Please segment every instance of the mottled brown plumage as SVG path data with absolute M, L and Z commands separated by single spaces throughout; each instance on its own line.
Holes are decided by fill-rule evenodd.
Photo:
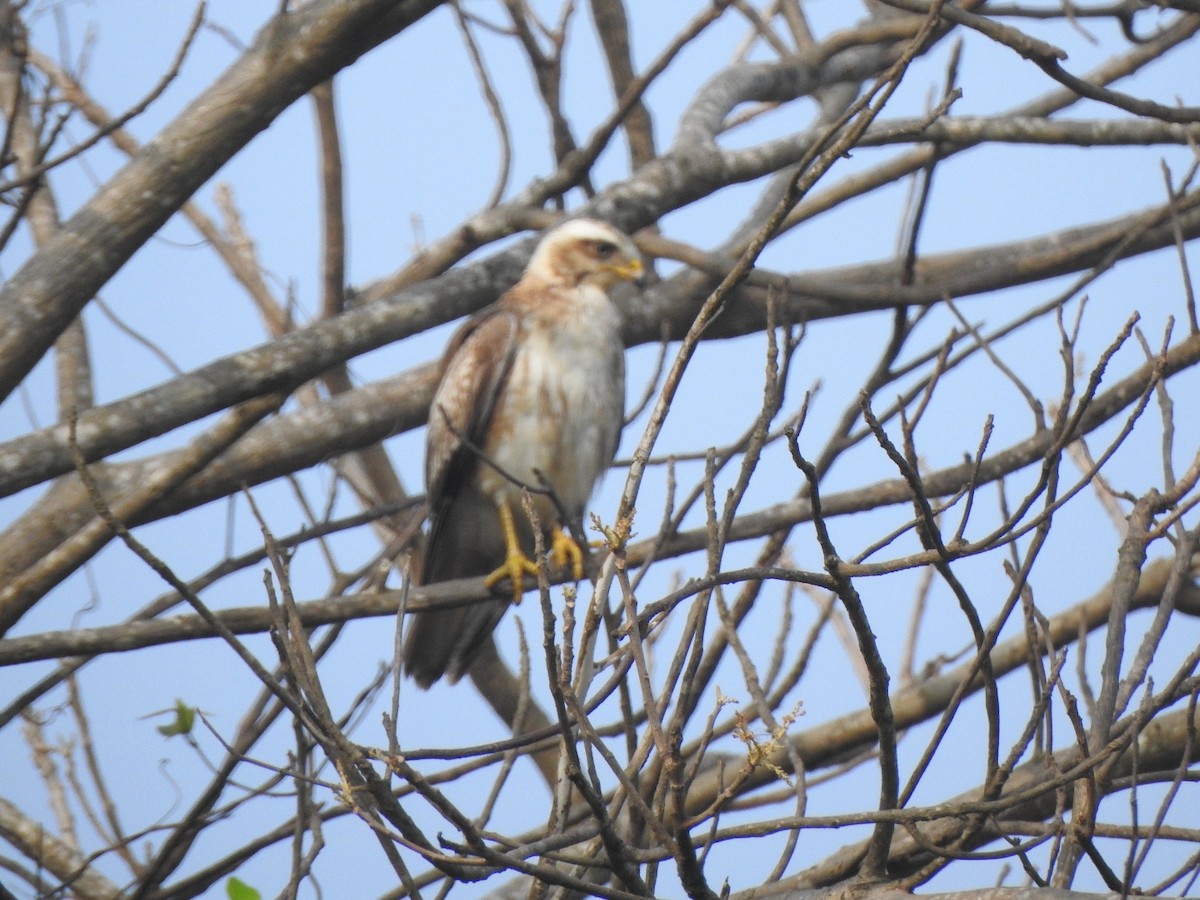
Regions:
M 567 222 L 550 231 L 539 244 L 520 282 L 491 307 L 466 322 L 452 338 L 442 363 L 442 376 L 431 407 L 427 436 L 425 477 L 430 519 L 423 569 L 424 584 L 484 575 L 504 596 L 482 604 L 415 615 L 404 649 L 405 670 L 426 688 L 444 675 L 453 682 L 462 676 L 510 603 L 520 599 L 524 574 L 533 571 L 534 533 L 522 504 L 522 485 L 538 488 L 545 481 L 554 493 L 530 495 L 554 562 L 581 574 L 582 553 L 564 529 L 579 529 L 590 494 L 615 454 L 624 410 L 624 363 L 618 315 L 606 293 L 617 282 L 641 277 L 639 252 L 628 237 L 605 223 L 587 219 Z

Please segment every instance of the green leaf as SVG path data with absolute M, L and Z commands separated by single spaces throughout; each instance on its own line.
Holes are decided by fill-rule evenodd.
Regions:
M 188 706 L 181 700 L 177 699 L 174 710 L 176 718 L 171 723 L 157 727 L 158 732 L 166 737 L 190 734 L 194 725 L 196 709 Z
M 239 879 L 235 877 L 230 877 L 226 884 L 227 895 L 232 900 L 261 900 L 261 895 L 259 891 L 243 882 Z

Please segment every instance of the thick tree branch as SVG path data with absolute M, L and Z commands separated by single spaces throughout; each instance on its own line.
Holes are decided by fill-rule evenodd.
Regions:
M 349 0 L 340 3 L 317 2 L 276 18 L 260 33 L 253 47 L 76 214 L 0 289 L 0 398 L 6 398 L 94 294 L 149 237 L 224 163 L 300 96 L 373 47 L 417 21 L 440 4 L 440 0 L 406 0 L 398 8 L 393 0 Z

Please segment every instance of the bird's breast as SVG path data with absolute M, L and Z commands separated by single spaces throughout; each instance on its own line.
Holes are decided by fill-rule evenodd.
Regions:
M 533 320 L 522 337 L 507 383 L 497 405 L 485 452 L 505 473 L 535 488 L 547 483 L 570 518 L 581 517 L 595 485 L 612 460 L 624 413 L 624 363 L 616 313 L 606 302 L 600 310 L 574 311 L 545 320 Z M 482 486 L 485 492 L 518 505 L 522 487 L 487 465 Z M 540 516 L 554 518 L 554 505 L 547 499 L 536 500 Z

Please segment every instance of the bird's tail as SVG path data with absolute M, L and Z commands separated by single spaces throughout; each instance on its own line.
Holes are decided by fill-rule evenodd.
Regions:
M 454 683 L 465 674 L 479 649 L 494 629 L 510 603 L 506 597 L 448 608 L 422 611 L 411 617 L 403 652 L 405 670 L 422 688 L 427 688 L 444 676 Z M 473 504 L 461 502 L 433 515 L 422 568 L 422 583 L 427 585 L 469 577 L 482 577 L 493 571 L 504 560 L 504 547 L 494 515 L 488 515 Z

